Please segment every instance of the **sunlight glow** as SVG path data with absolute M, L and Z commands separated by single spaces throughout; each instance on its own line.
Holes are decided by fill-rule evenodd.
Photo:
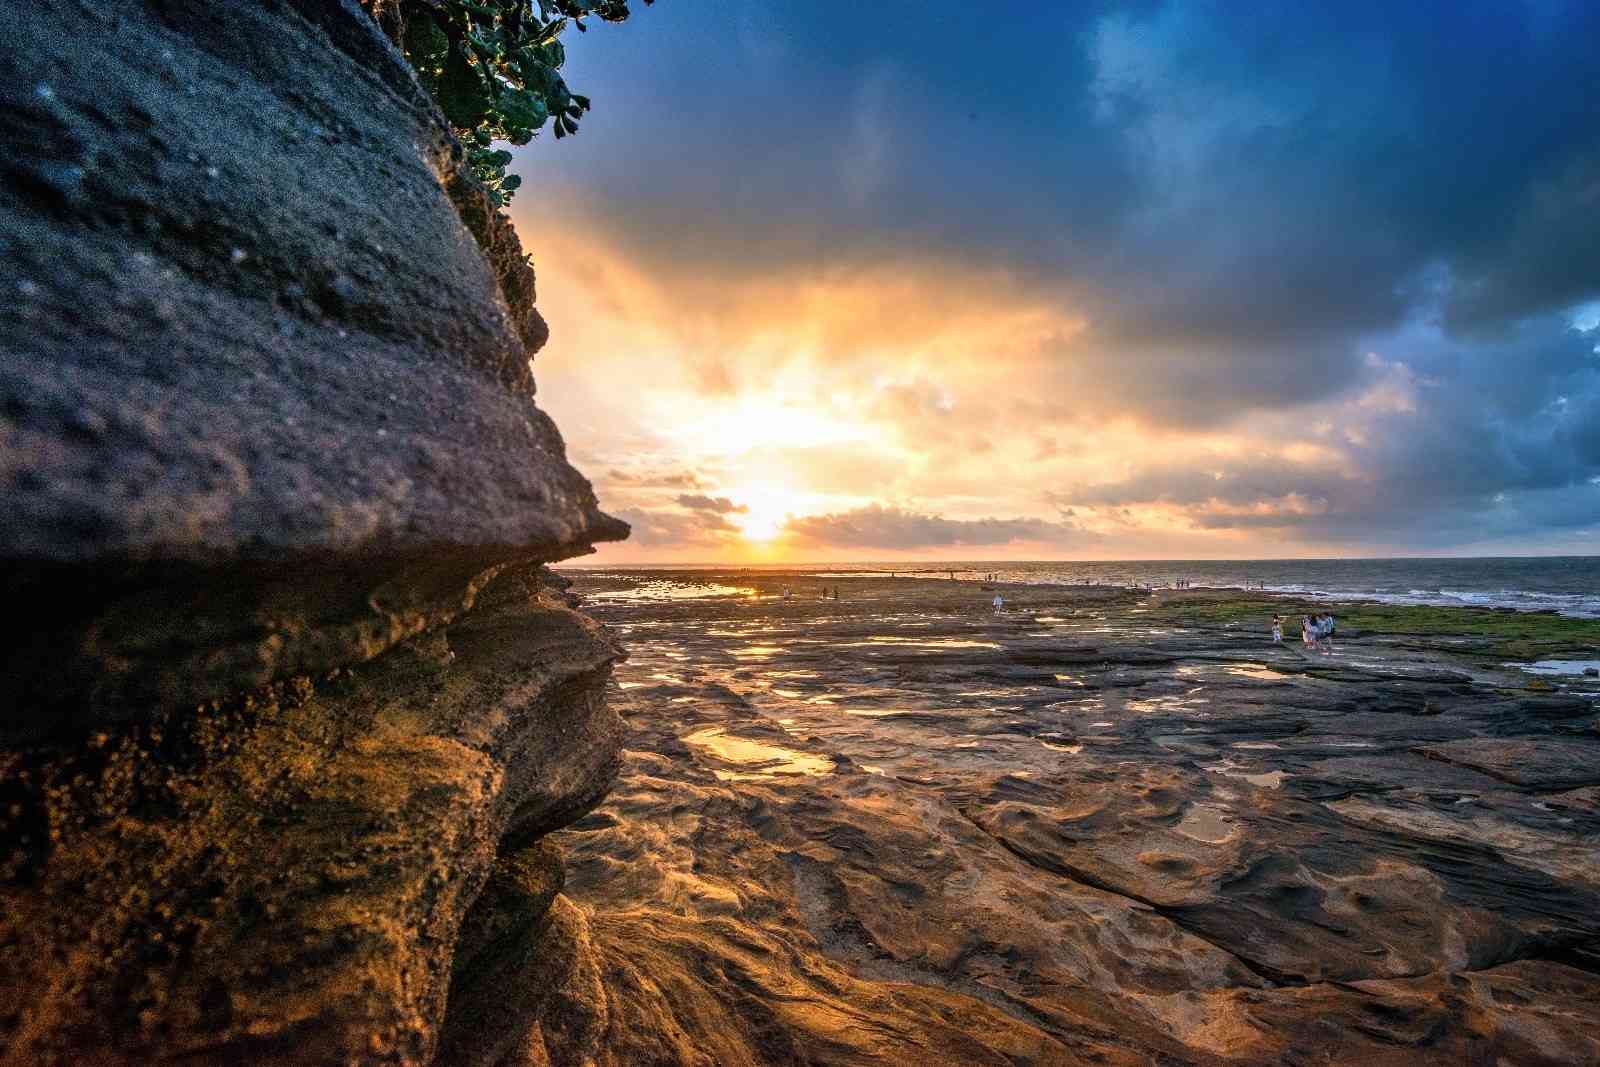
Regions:
M 744 539 L 755 542 L 770 542 L 779 536 L 790 516 L 800 513 L 803 509 L 805 502 L 801 495 L 777 486 L 765 485 L 757 487 L 731 490 L 730 497 L 748 510 L 732 516 Z
M 865 434 L 865 427 L 834 416 L 818 407 L 801 404 L 780 396 L 742 397 L 734 403 L 713 401 L 689 430 L 695 445 L 716 445 L 731 452 L 745 451 L 764 446 L 794 447 L 833 444 L 861 439 Z

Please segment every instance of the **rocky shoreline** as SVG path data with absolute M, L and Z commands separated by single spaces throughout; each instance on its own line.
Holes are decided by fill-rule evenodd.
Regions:
M 1001 616 L 975 583 L 903 578 L 835 580 L 735 571 L 574 575 L 588 611 L 617 631 L 629 651 L 610 696 L 631 729 L 618 786 L 594 814 L 556 835 L 569 854 L 568 895 L 588 914 L 607 996 L 623 1020 L 602 1041 L 604 1063 L 1584 1063 L 1600 1061 L 1600 705 L 1600 685 L 1580 677 L 1551 692 L 1497 658 L 1509 640 L 1594 656 L 1600 623 L 1527 617 L 1504 621 L 1385 609 L 1386 632 L 1361 628 L 1362 606 L 1341 609 L 1341 636 L 1329 657 L 1267 642 L 1269 613 L 1297 605 L 1242 592 L 1143 593 L 1102 588 L 1010 586 Z M 695 587 L 722 587 L 733 595 L 678 599 Z M 841 587 L 841 600 L 819 599 L 820 586 Z

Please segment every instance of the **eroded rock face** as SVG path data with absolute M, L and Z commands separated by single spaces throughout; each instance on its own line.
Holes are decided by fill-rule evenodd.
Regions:
M 427 549 L 439 543 L 564 548 L 622 535 L 622 526 L 599 513 L 588 484 L 567 465 L 555 426 L 532 404 L 528 341 L 543 338 L 531 308 L 531 279 L 513 271 L 515 237 L 462 187 L 447 132 L 390 44 L 352 3 L 214 4 L 192 0 L 160 4 L 6 4 L 0 32 L 30 47 L 6 50 L 0 113 L 5 149 L 0 268 L 5 508 L 0 514 L 0 540 L 13 555 L 76 562 L 112 556 L 194 559 Z M 495 273 L 517 282 L 513 308 Z M 496 267 L 462 221 L 472 219 Z
M 90 1049 L 136 1064 L 191 1056 L 233 1062 L 428 1062 L 443 1018 L 458 930 L 508 843 L 535 840 L 597 803 L 614 777 L 621 723 L 604 707 L 603 688 L 616 650 L 595 625 L 558 602 L 530 564 L 499 569 L 461 619 L 402 643 L 369 664 L 92 736 L 81 747 L 28 749 L 9 755 L 7 799 L 22 809 L 6 828 L 22 846 L 7 857 L 1 996 L 18 1011 L 8 1022 L 10 1062 L 68 1061 Z M 535 927 L 555 893 L 485 904 L 510 913 L 473 921 Z
M 612 698 L 632 727 L 620 782 L 598 810 L 557 835 L 568 854 L 567 895 L 589 913 L 610 1027 L 582 1053 L 600 1064 L 1108 1064 L 1231 1067 L 1600 1063 L 1600 817 L 1596 805 L 1598 688 L 1586 682 L 1560 694 L 1529 693 L 1518 672 L 1458 651 L 1458 635 L 1343 637 L 1327 656 L 1268 642 L 1265 610 L 1255 628 L 1179 625 L 1154 597 L 1101 587 L 1008 587 L 998 616 L 977 583 L 751 571 L 582 575 L 574 586 L 631 646 Z M 671 586 L 744 589 L 760 596 L 651 597 Z M 817 598 L 818 584 L 842 587 L 842 600 Z
M 0 34 L 13 43 L 0 58 L 0 487 L 0 589 L 30 623 L 6 648 L 0 683 L 0 1063 L 372 1063 L 491 1062 L 546 1029 L 579 1039 L 573 998 L 595 974 L 584 928 L 561 896 L 561 858 L 543 837 L 593 807 L 616 775 L 621 723 L 603 701 L 616 643 L 567 603 L 562 582 L 541 566 L 627 532 L 603 512 L 534 398 L 530 361 L 546 335 L 517 238 L 461 170 L 447 128 L 378 27 L 353 3 L 335 1 L 38 3 L 0 5 Z M 491 976 L 522 960 L 543 960 L 541 995 L 490 1012 Z

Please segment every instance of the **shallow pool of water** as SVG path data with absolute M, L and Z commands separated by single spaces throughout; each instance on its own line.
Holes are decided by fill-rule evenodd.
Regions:
M 1562 660 L 1553 659 L 1536 661 L 1531 663 L 1506 663 L 1507 667 L 1515 667 L 1527 673 L 1550 676 L 1583 676 L 1585 670 L 1591 669 L 1600 670 L 1600 659 L 1582 660 Z
M 731 781 L 770 779 L 779 776 L 816 776 L 831 772 L 835 767 L 831 760 L 767 743 L 731 735 L 722 727 L 708 727 L 683 736 L 684 743 L 704 749 L 726 763 L 747 765 L 748 770 L 726 771 L 714 768 L 713 772 L 720 780 Z
M 651 602 L 704 599 L 751 595 L 755 591 L 747 587 L 738 587 L 714 583 L 698 583 L 663 580 L 647 580 L 625 589 L 600 591 L 586 594 L 587 599 L 600 601 Z
M 1235 831 L 1233 825 L 1223 817 L 1222 813 L 1216 809 L 1198 805 L 1191 805 L 1181 820 L 1174 828 L 1177 833 L 1207 843 L 1222 843 L 1234 836 Z

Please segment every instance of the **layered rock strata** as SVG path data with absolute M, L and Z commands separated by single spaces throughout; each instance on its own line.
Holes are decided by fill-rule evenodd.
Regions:
M 594 976 L 581 917 L 559 895 L 562 863 L 544 835 L 589 811 L 615 777 L 622 725 L 603 700 L 617 645 L 572 606 L 545 564 L 626 534 L 567 461 L 558 431 L 534 403 L 530 361 L 546 335 L 517 238 L 459 166 L 459 147 L 396 51 L 360 7 L 333 0 L 36 2 L 0 6 L 0 34 L 17 46 L 0 56 L 0 292 L 0 581 L 20 630 L 6 643 L 0 693 L 0 1063 L 492 1063 L 534 1060 L 547 1031 L 575 1041 L 582 1026 L 557 997 Z M 509 1002 L 491 978 L 532 967 L 542 995 Z

